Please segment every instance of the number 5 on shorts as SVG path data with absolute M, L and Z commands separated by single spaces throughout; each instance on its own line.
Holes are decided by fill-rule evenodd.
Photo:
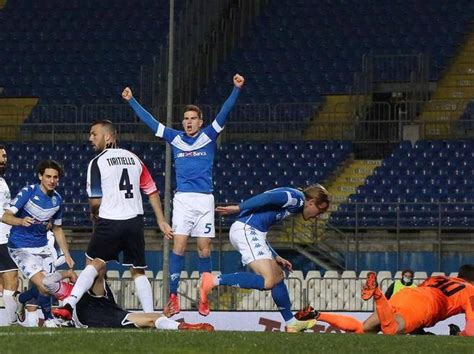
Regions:
M 211 232 L 212 228 L 212 223 L 208 223 L 205 225 L 206 231 L 205 230 L 204 234 L 209 234 Z

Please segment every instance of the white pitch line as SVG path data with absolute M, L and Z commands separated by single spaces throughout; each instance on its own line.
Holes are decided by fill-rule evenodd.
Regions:
M 78 333 L 102 333 L 106 334 L 115 333 L 137 333 L 141 332 L 146 333 L 152 333 L 156 332 L 151 330 L 129 329 L 122 329 L 118 328 L 115 330 L 111 330 L 83 329 L 78 329 L 74 330 L 72 327 L 70 331 L 51 331 L 31 332 L 27 331 L 23 332 L 0 332 L 0 336 L 16 336 L 20 335 L 35 336 L 50 336 L 59 334 L 62 335 L 68 334 L 72 334 L 76 335 Z

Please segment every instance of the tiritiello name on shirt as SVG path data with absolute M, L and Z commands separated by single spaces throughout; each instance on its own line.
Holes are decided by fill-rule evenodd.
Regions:
M 113 158 L 108 158 L 106 159 L 108 163 L 109 166 L 124 165 L 135 165 L 135 160 L 131 157 L 111 157 Z

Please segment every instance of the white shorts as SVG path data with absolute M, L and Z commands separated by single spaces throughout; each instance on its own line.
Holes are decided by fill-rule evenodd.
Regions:
M 237 220 L 232 225 L 229 232 L 229 239 L 234 248 L 242 254 L 242 264 L 245 266 L 256 260 L 263 259 L 273 259 L 272 253 L 266 241 L 266 232 L 262 232 Z
M 172 221 L 174 234 L 195 237 L 215 238 L 214 213 L 214 196 L 211 194 L 184 192 L 177 192 L 174 197 L 173 202 L 173 214 Z
M 9 252 L 13 260 L 17 265 L 19 270 L 27 279 L 31 279 L 36 273 L 43 271 L 49 274 L 55 272 L 54 259 L 52 255 L 51 250 L 47 245 L 43 247 L 31 248 L 9 248 Z

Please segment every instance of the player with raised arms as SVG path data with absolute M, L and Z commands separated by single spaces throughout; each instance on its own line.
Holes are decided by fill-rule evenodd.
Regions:
M 233 78 L 234 89 L 211 124 L 203 128 L 203 116 L 199 107 L 192 105 L 185 106 L 182 124 L 185 131 L 175 130 L 160 123 L 134 99 L 130 88 L 125 88 L 122 93 L 122 97 L 128 102 L 138 116 L 158 137 L 162 138 L 172 146 L 174 160 L 176 172 L 176 183 L 177 187 L 173 202 L 173 213 L 172 222 L 174 233 L 173 249 L 170 255 L 170 298 L 179 313 L 180 307 L 177 295 L 181 272 L 184 268 L 184 255 L 189 237 L 197 237 L 198 263 L 199 273 L 212 272 L 211 251 L 211 239 L 215 237 L 214 214 L 213 180 L 212 176 L 213 164 L 216 148 L 216 140 L 224 128 L 227 117 L 234 106 L 244 83 L 244 78 L 236 73 Z

